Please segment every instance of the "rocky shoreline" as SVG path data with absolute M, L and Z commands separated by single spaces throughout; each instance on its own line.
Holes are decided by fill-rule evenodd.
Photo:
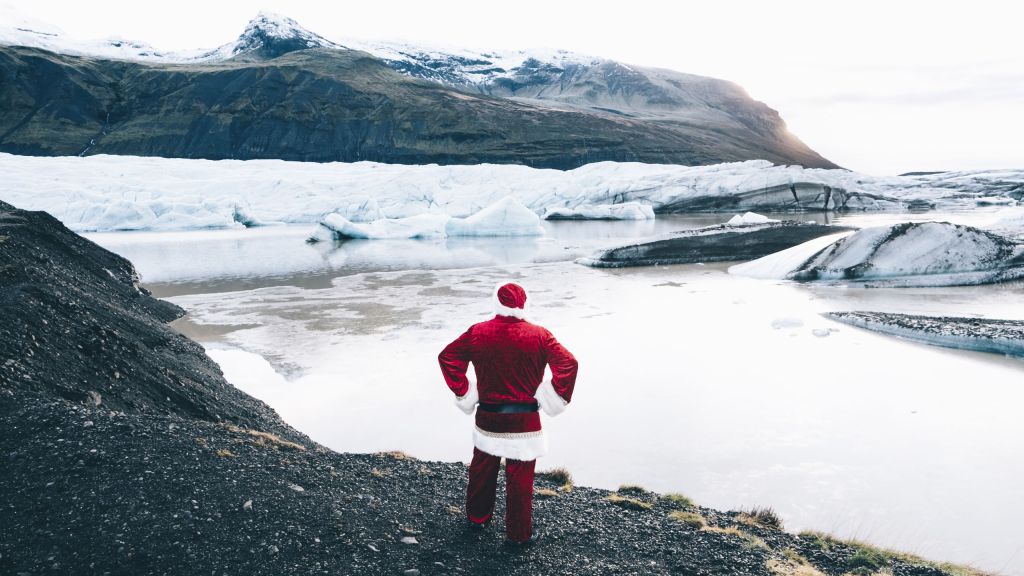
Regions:
M 621 487 L 617 492 L 573 486 L 565 474 L 550 474 L 538 480 L 535 517 L 547 536 L 538 546 L 521 550 L 504 547 L 500 522 L 483 533 L 465 532 L 462 503 L 467 471 L 462 463 L 426 462 L 401 454 L 340 454 L 321 447 L 283 422 L 271 408 L 231 387 L 201 347 L 165 326 L 182 311 L 145 293 L 128 262 L 75 235 L 47 214 L 21 211 L 0 202 L 0 349 L 5 357 L 0 372 L 0 510 L 0 574 L 604 574 L 886 574 L 905 575 L 981 574 L 818 534 L 787 534 L 770 511 L 722 512 L 700 507 L 679 495 L 657 495 L 636 487 Z
M 1001 354 L 1024 359 L 1024 321 L 961 317 L 941 317 L 865 311 L 835 312 L 825 314 L 828 318 L 857 327 L 918 342 L 951 348 Z

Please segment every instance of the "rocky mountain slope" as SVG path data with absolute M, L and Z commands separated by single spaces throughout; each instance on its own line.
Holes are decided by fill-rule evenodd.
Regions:
M 465 533 L 461 508 L 466 471 L 462 464 L 418 461 L 403 454 L 337 454 L 319 446 L 281 421 L 269 407 L 231 387 L 201 348 L 164 325 L 182 312 L 140 290 L 130 263 L 75 235 L 45 213 L 21 211 L 0 202 L 0 354 L 0 452 L 5 472 L 0 475 L 0 574 L 410 574 L 729 574 L 742 575 L 874 573 L 883 570 L 896 575 L 978 574 L 972 570 L 942 565 L 809 532 L 798 536 L 784 532 L 769 512 L 725 513 L 700 507 L 679 496 L 662 496 L 634 487 L 613 492 L 573 486 L 563 473 L 540 477 L 535 514 L 547 537 L 536 547 L 522 550 L 503 547 L 500 525 L 481 533 Z
M 730 82 L 564 53 L 454 54 L 385 44 L 355 43 L 350 48 L 322 37 L 285 18 L 261 12 L 237 40 L 215 49 L 190 53 L 165 53 L 141 43 L 122 40 L 85 44 L 70 42 L 57 32 L 17 26 L 0 28 L 0 151 L 33 155 L 121 154 L 218 159 L 274 158 L 313 161 L 374 161 L 414 164 L 512 163 L 566 169 L 601 160 L 698 165 L 755 158 L 810 167 L 835 167 L 788 132 L 778 113 Z

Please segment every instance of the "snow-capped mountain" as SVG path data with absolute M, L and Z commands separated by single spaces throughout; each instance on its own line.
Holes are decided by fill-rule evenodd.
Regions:
M 778 113 L 728 81 L 640 66 L 559 50 L 476 51 L 385 42 L 326 39 L 287 17 L 261 11 L 236 39 L 214 49 L 168 52 L 123 37 L 82 43 L 47 25 L 0 12 L 0 65 L 22 81 L 0 86 L 0 96 L 44 106 L 46 114 L 13 108 L 0 113 L 0 150 L 26 154 L 109 153 L 238 158 L 273 157 L 303 160 L 376 160 L 386 162 L 509 162 L 552 167 L 569 167 L 600 160 L 701 164 L 724 161 L 758 159 L 816 167 L 834 167 L 788 132 Z M 95 64 L 82 69 L 57 57 L 43 71 L 32 48 L 50 54 L 84 56 Z M 129 133 L 115 122 L 137 122 L 142 111 L 153 117 Z M 68 82 L 69 90 L 62 94 L 45 88 L 56 80 Z M 311 73 L 288 76 L 287 82 L 278 74 L 285 68 Z M 169 82 L 165 92 L 138 83 L 144 78 L 157 87 Z M 55 122 L 44 129 L 29 130 L 34 122 Z M 80 94 L 81 101 L 46 100 Z M 238 63 L 229 70 L 215 64 L 227 61 Z M 154 125 L 168 131 L 163 137 L 154 134 Z M 139 98 L 123 98 L 139 89 Z

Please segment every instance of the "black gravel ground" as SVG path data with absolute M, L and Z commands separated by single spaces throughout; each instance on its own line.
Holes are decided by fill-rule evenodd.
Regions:
M 608 491 L 564 485 L 563 479 L 539 478 L 535 516 L 546 537 L 533 548 L 519 549 L 504 546 L 500 502 L 495 524 L 481 533 L 466 531 L 462 512 L 467 468 L 461 463 L 424 462 L 399 454 L 339 454 L 321 447 L 288 426 L 269 407 L 231 387 L 199 346 L 167 329 L 164 323 L 181 312 L 139 291 L 130 264 L 71 233 L 47 215 L 20 211 L 0 203 L 0 440 L 0 574 L 248 575 L 257 574 L 634 574 L 729 575 L 874 573 L 883 568 L 898 576 L 967 573 L 814 535 L 792 535 L 750 516 L 719 512 L 637 489 L 621 489 L 616 502 Z

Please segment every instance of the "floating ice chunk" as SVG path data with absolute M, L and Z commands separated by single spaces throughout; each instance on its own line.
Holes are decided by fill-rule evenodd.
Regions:
M 761 224 L 779 221 L 753 212 L 747 212 L 741 215 L 737 214 L 730 219 L 727 224 L 732 226 L 756 224 Z
M 511 196 L 507 196 L 474 214 L 465 218 L 452 218 L 447 222 L 446 231 L 448 236 L 536 236 L 544 234 L 544 230 L 536 213 Z
M 332 231 L 335 239 L 397 239 L 430 238 L 444 237 L 446 228 L 451 217 L 441 214 L 422 214 L 405 218 L 375 220 L 371 222 L 359 223 L 352 222 L 340 214 L 334 213 L 326 216 L 320 225 Z
M 544 215 L 544 219 L 550 220 L 655 220 L 655 214 L 652 206 L 648 204 L 642 204 L 638 202 L 627 202 L 619 204 L 579 205 L 573 208 L 563 207 L 548 207 Z

